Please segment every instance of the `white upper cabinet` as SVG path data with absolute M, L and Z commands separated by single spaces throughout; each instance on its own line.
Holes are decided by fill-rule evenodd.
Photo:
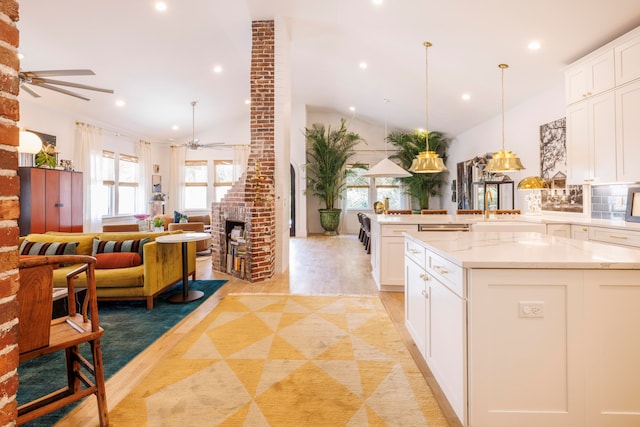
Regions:
M 638 159 L 640 159 L 640 79 L 617 89 L 616 89 L 617 153 L 617 174 L 618 181 L 625 182 L 640 181 L 640 168 L 638 165 Z
M 567 130 L 567 160 L 568 184 L 629 182 L 640 180 L 640 172 L 636 159 L 640 158 L 640 75 L 640 26 L 574 63 L 565 71 Z
M 640 78 L 640 34 L 615 48 L 615 57 L 616 85 L 619 86 L 628 83 L 636 79 Z
M 598 183 L 615 182 L 617 178 L 615 95 L 612 91 L 592 97 L 585 101 L 568 106 L 566 111 L 567 123 L 567 170 L 568 174 L 567 179 L 569 184 Z
M 576 64 L 567 70 L 565 74 L 566 90 L 566 104 L 571 104 L 582 100 L 611 89 L 615 86 L 614 57 L 613 51 L 607 51 L 587 61 Z

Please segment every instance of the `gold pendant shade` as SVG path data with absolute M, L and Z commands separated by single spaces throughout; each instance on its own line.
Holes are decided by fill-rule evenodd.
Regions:
M 545 180 L 538 176 L 531 176 L 525 178 L 520 181 L 517 188 L 520 190 L 529 190 L 549 188 L 548 184 Z
M 409 169 L 410 172 L 419 173 L 438 173 L 447 170 L 443 162 L 442 158 L 440 158 L 436 152 L 432 151 L 423 151 L 414 159 L 410 168 Z
M 504 70 L 509 66 L 506 64 L 500 64 L 497 66 L 501 69 L 502 75 L 502 108 L 501 106 L 502 114 L 502 150 L 493 154 L 493 158 L 488 161 L 485 169 L 489 172 L 516 171 L 525 169 L 520 160 L 513 152 L 505 150 L 504 145 L 505 136 L 504 127 Z
M 426 125 L 425 129 L 426 145 L 427 151 L 421 152 L 418 155 L 413 161 L 411 167 L 409 168 L 409 172 L 418 173 L 439 173 L 447 170 L 442 159 L 438 155 L 435 151 L 429 151 L 429 132 L 428 109 L 428 48 L 433 45 L 429 42 L 424 42 L 423 45 L 425 46 L 426 70 Z

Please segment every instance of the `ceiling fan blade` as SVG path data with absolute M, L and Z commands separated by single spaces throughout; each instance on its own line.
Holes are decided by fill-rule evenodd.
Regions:
M 224 145 L 224 142 L 216 142 L 212 143 L 204 144 L 199 144 L 200 147 L 208 148 L 212 148 L 218 146 L 218 147 Z
M 52 70 L 30 71 L 22 71 L 22 73 L 29 77 L 38 77 L 61 76 L 88 75 L 96 75 L 93 71 L 89 69 L 72 69 L 68 70 Z
M 72 87 L 76 88 L 102 92 L 109 93 L 114 93 L 114 91 L 109 89 L 105 89 L 87 85 L 75 83 L 56 80 L 36 77 L 32 78 L 32 84 L 41 85 L 42 83 L 58 85 Z
M 38 93 L 30 88 L 26 85 L 25 86 L 24 84 L 19 87 L 29 94 L 34 97 L 37 98 L 42 97 Z
M 81 99 L 88 101 L 91 99 L 79 94 L 60 88 L 44 83 L 45 84 L 40 84 L 37 86 L 44 88 L 61 93 L 75 97 Z

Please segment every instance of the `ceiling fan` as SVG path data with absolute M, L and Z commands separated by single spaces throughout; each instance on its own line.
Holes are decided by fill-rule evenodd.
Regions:
M 200 144 L 198 139 L 195 138 L 195 108 L 197 104 L 197 101 L 192 101 L 191 103 L 193 111 L 192 116 L 192 139 L 184 145 L 189 149 L 193 150 L 197 150 L 201 148 L 214 148 L 219 147 L 225 144 L 222 142 L 217 142 L 205 144 Z
M 29 85 L 48 89 L 88 101 L 91 99 L 77 93 L 61 88 L 56 86 L 64 86 L 108 93 L 114 93 L 114 91 L 109 89 L 105 89 L 87 85 L 57 80 L 47 78 L 49 77 L 62 76 L 91 75 L 95 75 L 94 71 L 87 69 L 76 69 L 74 70 L 53 70 L 31 71 L 19 71 L 18 75 L 20 82 L 20 87 L 34 97 L 41 97 L 38 93 L 29 86 Z

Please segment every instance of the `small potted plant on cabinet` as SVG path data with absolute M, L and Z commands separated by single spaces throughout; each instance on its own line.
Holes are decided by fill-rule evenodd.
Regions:
M 307 192 L 319 198 L 325 207 L 319 210 L 321 223 L 326 235 L 335 235 L 340 222 L 341 209 L 335 207 L 341 197 L 346 185 L 346 177 L 354 171 L 346 168 L 347 163 L 355 153 L 354 148 L 363 139 L 356 133 L 348 131 L 345 119 L 341 119 L 340 127 L 336 129 L 316 123 L 309 128 L 305 128 L 305 136 L 307 144 L 306 154 L 307 158 L 306 170 L 307 176 Z
M 37 167 L 45 167 L 54 168 L 57 164 L 55 148 L 52 144 L 45 144 L 42 148 L 35 156 L 35 163 Z

